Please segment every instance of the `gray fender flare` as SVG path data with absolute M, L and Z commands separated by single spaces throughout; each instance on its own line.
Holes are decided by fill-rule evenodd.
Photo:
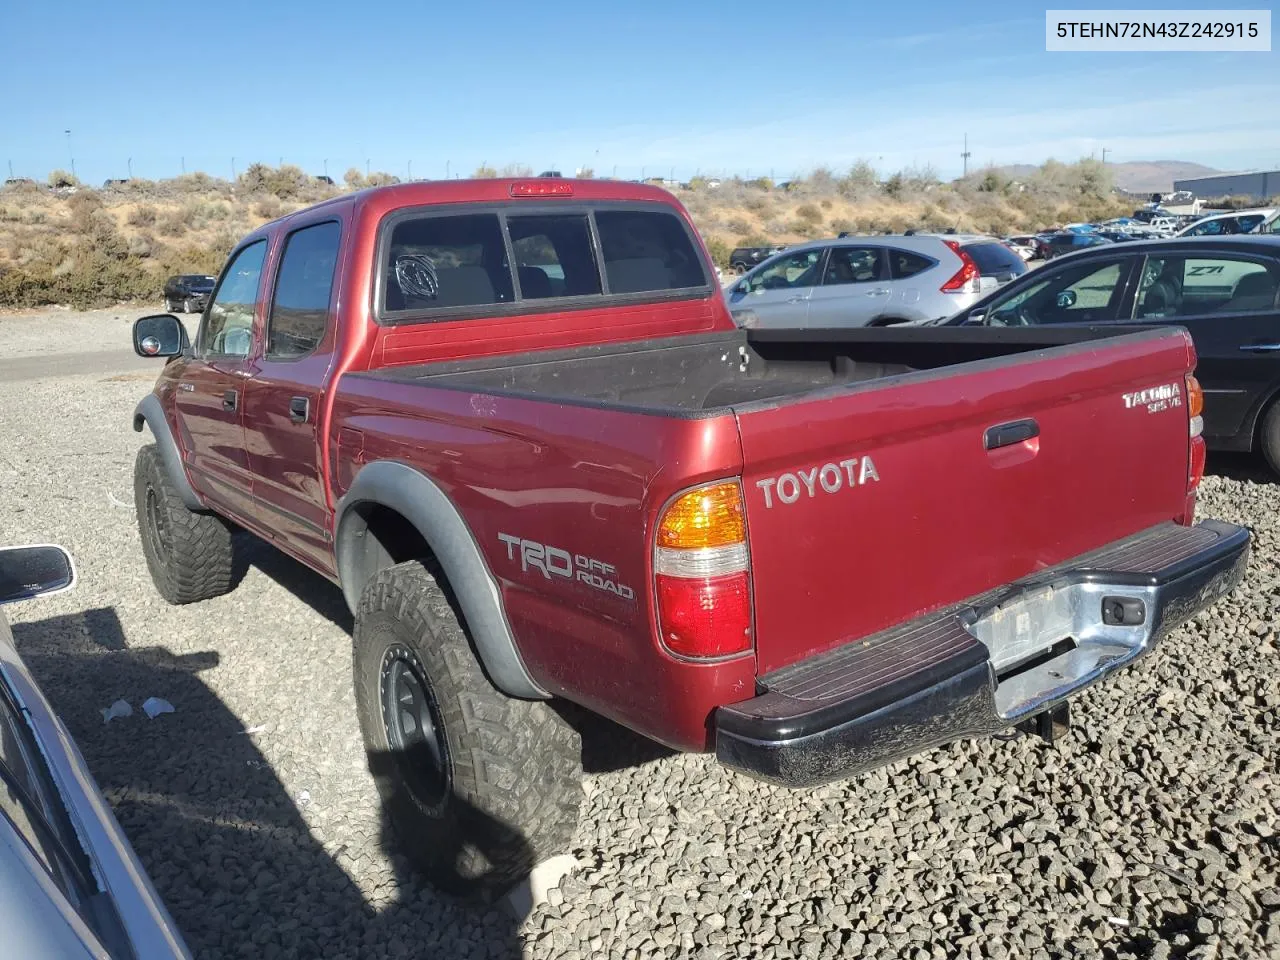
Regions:
M 503 610 L 498 586 L 461 514 L 440 488 L 421 472 L 399 461 L 383 460 L 363 465 L 336 508 L 335 549 L 339 579 L 348 606 L 354 615 L 366 582 L 388 560 L 373 540 L 364 536 L 367 526 L 355 507 L 366 502 L 393 509 L 408 520 L 427 542 L 447 578 L 463 614 L 481 664 L 494 686 L 509 696 L 524 699 L 547 699 L 550 695 L 534 681 L 523 662 Z
M 206 508 L 191 486 L 182 463 L 182 459 L 159 400 L 155 394 L 149 394 L 136 406 L 133 418 L 134 431 L 141 432 L 144 424 L 150 428 L 168 476 L 180 494 L 185 505 L 192 511 L 206 512 Z

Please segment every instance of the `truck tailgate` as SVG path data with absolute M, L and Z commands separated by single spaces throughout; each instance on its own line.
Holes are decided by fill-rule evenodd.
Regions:
M 742 442 L 759 672 L 764 673 L 974 595 L 1184 513 L 1187 501 L 1188 417 L 1185 380 L 1193 355 L 1188 337 L 1176 331 L 1132 335 L 948 367 L 813 396 L 735 407 Z

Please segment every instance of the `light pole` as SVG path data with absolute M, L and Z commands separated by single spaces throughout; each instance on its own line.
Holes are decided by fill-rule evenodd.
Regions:
M 327 158 L 325 158 L 323 162 L 324 168 L 324 174 L 327 180 L 328 179 L 327 164 Z
M 71 138 L 71 129 L 65 130 L 70 160 L 71 173 L 74 178 L 76 176 L 75 167 L 74 155 Z
M 131 158 L 127 158 L 127 163 L 128 177 L 131 181 L 132 175 Z

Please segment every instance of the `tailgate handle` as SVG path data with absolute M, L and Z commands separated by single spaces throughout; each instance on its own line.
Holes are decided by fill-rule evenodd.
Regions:
M 1040 432 L 1038 422 L 1034 419 L 1028 418 L 996 425 L 987 429 L 984 436 L 984 445 L 987 450 L 992 450 L 1022 442 L 1037 436 Z

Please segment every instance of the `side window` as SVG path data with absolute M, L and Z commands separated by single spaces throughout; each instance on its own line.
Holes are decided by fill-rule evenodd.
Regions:
M 1129 260 L 1101 262 L 1091 261 L 1062 269 L 1029 286 L 995 301 L 988 310 L 984 322 L 995 326 L 1021 326 L 1060 323 L 1096 323 L 1112 320 L 1123 280 L 1128 272 Z
M 601 210 L 594 213 L 610 292 L 618 294 L 675 290 L 706 286 L 708 282 L 705 270 L 687 230 L 674 214 L 640 210 Z
M 822 261 L 822 249 L 810 249 L 780 257 L 747 281 L 749 292 L 807 287 L 817 284 L 819 267 Z
M 512 277 L 499 220 L 495 214 L 465 214 L 453 216 L 431 216 L 406 219 L 395 225 L 392 232 L 384 282 L 383 309 L 387 311 L 427 311 L 447 308 L 511 303 L 514 298 Z
M 889 259 L 892 279 L 904 279 L 921 272 L 934 265 L 934 261 L 924 256 L 909 251 L 895 250 L 889 250 Z
M 266 239 L 253 242 L 240 250 L 223 274 L 221 282 L 207 311 L 200 339 L 200 352 L 203 357 L 244 357 L 248 355 L 252 341 L 252 327 L 259 286 L 267 245 Z
M 1146 260 L 1136 299 L 1135 319 L 1146 319 L 1266 311 L 1274 309 L 1278 284 L 1276 269 L 1258 261 L 1242 258 L 1180 257 L 1150 257 Z
M 339 249 L 341 228 L 338 222 L 326 222 L 297 230 L 287 235 L 268 322 L 266 357 L 277 359 L 297 359 L 312 353 L 323 338 L 328 320 L 330 300 Z
M 43 759 L 16 707 L 4 691 L 0 691 L 0 818 L 8 820 L 55 883 L 90 926 L 94 926 L 93 915 L 83 908 L 98 890 L 78 841 L 60 809 Z
M 600 275 L 591 239 L 588 217 L 583 215 L 510 216 L 506 219 L 515 259 L 522 300 L 569 296 L 597 295 L 601 293 Z
M 873 282 L 887 279 L 884 259 L 881 248 L 867 248 L 836 246 L 831 249 L 823 279 L 823 285 L 840 285 Z

